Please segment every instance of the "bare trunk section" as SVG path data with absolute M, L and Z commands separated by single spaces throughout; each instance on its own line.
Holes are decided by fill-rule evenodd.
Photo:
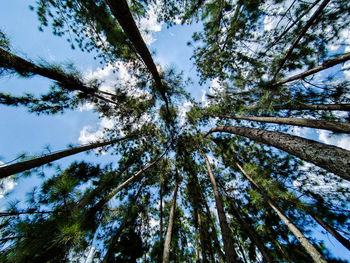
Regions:
M 350 152 L 341 148 L 334 146 L 321 143 L 300 137 L 282 133 L 253 128 L 233 126 L 222 126 L 211 129 L 205 136 L 211 133 L 216 132 L 225 132 L 246 137 L 277 148 L 321 167 L 340 176 L 346 180 L 350 180 Z
M 240 165 L 240 164 L 236 162 L 236 164 L 239 169 L 242 173 L 250 182 L 258 192 L 262 195 L 265 200 L 273 210 L 277 213 L 281 220 L 285 223 L 288 228 L 295 236 L 299 241 L 309 255 L 313 258 L 314 262 L 319 263 L 327 263 L 327 262 L 324 258 L 319 252 L 307 239 L 303 234 L 288 218 L 279 208 L 268 195 L 245 171 Z
M 107 3 L 113 15 L 118 21 L 127 37 L 128 37 L 141 57 L 149 71 L 150 71 L 155 82 L 157 88 L 166 104 L 168 109 L 168 102 L 167 98 L 165 94 L 165 88 L 162 84 L 160 76 L 156 66 L 150 53 L 146 45 L 136 24 L 133 18 L 126 0 L 106 0 Z
M 293 118 L 271 117 L 260 117 L 240 116 L 218 115 L 218 117 L 239 120 L 245 120 L 261 122 L 268 123 L 273 123 L 290 125 L 320 129 L 330 130 L 330 131 L 342 133 L 346 133 L 350 134 L 350 123 L 321 120 L 308 119 L 302 118 Z
M 135 136 L 128 136 L 116 139 L 108 141 L 90 144 L 65 150 L 50 154 L 30 160 L 20 162 L 13 164 L 0 167 L 0 178 L 4 178 L 14 174 L 22 172 L 51 162 L 62 158 L 82 152 L 109 145 L 134 137 Z
M 302 104 L 300 105 L 284 105 L 274 106 L 274 109 L 281 110 L 321 110 L 340 111 L 350 111 L 350 104 Z
M 112 251 L 114 247 L 118 241 L 120 235 L 124 229 L 126 227 L 135 221 L 137 214 L 136 214 L 131 218 L 130 218 L 127 216 L 124 217 L 122 222 L 118 229 L 115 232 L 111 238 L 110 237 L 109 247 L 106 254 L 103 259 L 102 263 L 114 262 L 113 256 L 113 252 Z M 141 191 L 146 182 L 146 180 L 144 180 L 141 184 L 134 198 L 132 198 L 131 203 L 132 206 L 137 200 L 141 193 Z
M 160 235 L 160 244 L 163 244 L 164 240 L 163 242 L 163 184 L 161 180 L 163 179 L 160 179 L 160 202 L 159 206 L 160 214 L 160 223 L 159 227 Z
M 39 75 L 58 82 L 65 88 L 70 91 L 77 90 L 82 92 L 93 96 L 104 101 L 117 105 L 120 105 L 114 101 L 113 101 L 95 93 L 104 93 L 103 91 L 99 91 L 87 86 L 78 78 L 70 74 L 67 74 L 62 71 L 55 69 L 42 67 L 37 65 L 5 50 L 0 48 L 0 68 L 4 68 L 8 69 L 13 70 L 21 74 L 32 74 Z
M 78 204 L 76 205 L 74 209 L 82 209 L 92 201 L 104 188 L 110 184 L 109 180 L 98 186 L 89 194 L 80 200 Z M 131 165 L 126 165 L 123 169 L 116 174 L 115 177 L 118 177 L 122 175 Z
M 350 241 L 345 238 L 331 226 L 328 224 L 317 215 L 315 213 L 311 212 L 309 212 L 309 213 L 318 224 L 319 224 L 335 238 L 345 247 L 350 251 Z
M 224 248 L 226 259 L 227 262 L 232 263 L 239 262 L 238 257 L 238 256 L 235 250 L 231 232 L 229 228 L 221 197 L 218 190 L 217 184 L 208 159 L 205 153 L 203 151 L 203 155 L 205 159 L 208 172 L 213 188 L 214 195 L 216 204 L 219 221 L 222 234 L 223 244 L 224 244 Z
M 305 34 L 307 31 L 309 29 L 326 6 L 331 0 L 324 0 L 305 25 L 300 31 L 299 35 L 298 35 L 289 49 L 285 55 L 279 63 L 279 66 L 274 75 L 273 79 L 275 79 L 278 74 L 283 67 L 285 63 L 293 51 L 294 49 Z
M 273 87 L 279 86 L 284 84 L 290 82 L 300 79 L 302 79 L 306 77 L 317 73 L 324 70 L 345 62 L 349 60 L 350 60 L 350 53 L 346 53 L 336 58 L 324 61 L 321 65 L 301 73 L 288 78 L 277 82 L 272 84 Z
M 169 263 L 170 261 L 170 250 L 172 234 L 174 220 L 175 214 L 176 203 L 178 187 L 179 182 L 177 181 L 175 185 L 174 193 L 173 195 L 172 204 L 169 217 L 169 221 L 166 235 L 163 253 L 163 263 Z
M 124 188 L 130 183 L 139 177 L 140 175 L 141 174 L 149 169 L 160 161 L 166 153 L 168 151 L 166 150 L 162 155 L 155 160 L 155 161 L 139 170 L 139 171 L 121 184 L 117 187 L 112 190 L 109 194 L 104 197 L 91 209 L 90 214 L 94 214 L 93 213 L 102 209 L 116 194 Z
M 253 228 L 253 224 L 248 223 L 246 218 L 243 217 L 241 213 L 239 208 L 236 205 L 233 200 L 230 203 L 238 218 L 238 219 L 242 225 L 252 242 L 254 242 L 262 254 L 265 261 L 269 263 L 271 263 L 275 262 L 270 255 L 270 254 L 264 244 L 258 236 L 258 235 Z
M 216 231 L 213 220 L 212 219 L 210 211 L 208 204 L 205 199 L 206 198 L 202 198 L 203 200 L 204 206 L 205 204 L 206 214 L 207 218 L 210 220 L 211 226 L 211 237 L 213 240 L 215 248 L 214 248 L 217 255 L 218 255 L 220 262 L 226 262 L 225 259 L 225 255 L 222 250 L 221 247 Z

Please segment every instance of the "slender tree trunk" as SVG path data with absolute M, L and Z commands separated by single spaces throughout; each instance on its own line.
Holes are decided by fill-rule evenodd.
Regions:
M 135 137 L 136 136 L 125 136 L 125 137 L 112 140 L 103 142 L 94 143 L 61 151 L 51 154 L 25 161 L 20 162 L 13 164 L 0 167 L 0 178 L 4 178 L 14 174 L 22 172 L 54 161 L 62 158 L 82 152 L 109 145 L 128 139 Z
M 115 232 L 111 238 L 110 237 L 109 247 L 106 254 L 103 259 L 102 263 L 113 262 L 114 262 L 113 256 L 113 252 L 114 247 L 118 241 L 120 235 L 125 228 L 126 227 L 136 221 L 137 216 L 136 212 L 131 219 L 128 215 L 124 217 L 122 222 L 118 229 Z M 135 197 L 131 199 L 131 203 L 130 201 L 131 206 L 136 202 L 141 193 L 141 191 L 146 182 L 146 180 L 144 180 L 141 184 L 139 188 Z
M 272 79 L 275 79 L 280 71 L 283 67 L 285 63 L 290 56 L 294 49 L 305 34 L 307 31 L 309 29 L 326 6 L 331 0 L 324 0 L 305 25 L 299 32 L 299 34 L 296 38 L 291 46 L 285 55 L 279 63 L 279 66 L 274 75 L 274 78 Z
M 275 245 L 280 251 L 284 260 L 285 260 L 285 262 L 289 263 L 293 263 L 292 262 L 289 257 L 285 250 L 280 244 L 278 241 L 279 240 L 273 240 L 273 242 Z
M 89 94 L 104 101 L 114 104 L 118 105 L 120 104 L 95 93 L 105 93 L 101 91 L 97 91 L 90 87 L 84 84 L 80 79 L 75 76 L 71 74 L 67 74 L 60 70 L 52 68 L 48 68 L 37 65 L 20 57 L 5 50 L 0 48 L 0 68 L 4 68 L 14 70 L 20 74 L 24 75 L 33 74 L 42 76 L 58 82 L 63 87 L 70 91 L 74 90 L 78 90 L 86 94 Z
M 350 134 L 350 123 L 320 120 L 309 119 L 299 118 L 293 118 L 271 117 L 259 117 L 241 116 L 219 115 L 216 117 L 225 118 L 239 120 L 245 120 L 261 122 L 268 123 L 273 123 L 290 125 L 320 129 L 330 130 L 330 131 L 342 133 L 346 133 Z
M 103 183 L 102 183 L 93 190 L 92 191 L 92 192 L 80 200 L 78 204 L 75 207 L 76 210 L 82 209 L 87 205 L 107 186 L 108 187 L 111 182 L 110 180 L 103 180 Z M 116 174 L 115 177 L 119 177 L 132 165 L 130 164 L 131 165 L 126 165 L 123 169 Z
M 117 187 L 113 189 L 110 193 L 99 201 L 95 207 L 95 210 L 99 210 L 106 204 L 118 193 L 128 185 L 132 182 L 136 180 L 141 174 L 149 169 L 159 162 L 163 157 L 166 154 L 167 150 L 165 150 L 163 154 L 160 156 L 154 161 L 148 165 L 139 170 L 138 172 L 129 178 Z
M 0 217 L 15 216 L 21 215 L 24 214 L 52 214 L 60 212 L 58 211 L 37 211 L 27 210 L 29 211 L 25 211 L 9 212 L 0 212 Z
M 130 40 L 141 57 L 149 71 L 150 71 L 155 82 L 158 90 L 166 104 L 168 106 L 168 101 L 165 95 L 165 88 L 162 84 L 160 76 L 156 66 L 150 53 L 134 20 L 131 13 L 126 0 L 106 0 L 107 4 L 108 4 L 113 15 L 118 21 L 126 35 Z
M 238 257 L 238 256 L 235 250 L 231 232 L 228 225 L 227 220 L 222 201 L 222 199 L 219 193 L 214 174 L 213 173 L 208 159 L 205 153 L 203 151 L 203 156 L 204 156 L 208 172 L 213 188 L 214 195 L 217 209 L 220 226 L 221 229 L 224 248 L 226 259 L 227 262 L 232 263 L 239 262 Z
M 277 148 L 296 156 L 304 160 L 315 164 L 325 169 L 338 175 L 347 180 L 350 180 L 350 152 L 341 148 L 334 146 L 321 143 L 296 136 L 277 132 L 268 131 L 260 129 L 234 126 L 222 126 L 211 129 L 205 136 L 211 133 L 216 132 L 225 132 L 246 137 Z
M 272 84 L 273 88 L 293 81 L 300 79 L 304 79 L 304 78 L 317 73 L 324 70 L 345 62 L 349 60 L 350 60 L 350 53 L 346 53 L 336 58 L 324 61 L 321 65 L 301 73 L 277 82 Z
M 299 16 L 281 33 L 275 40 L 270 46 L 269 44 L 269 49 L 281 40 L 284 35 L 293 27 L 299 22 L 301 18 L 305 16 L 306 14 L 310 12 L 312 8 L 314 8 L 315 5 L 321 1 L 319 0 L 317 0 L 313 3 Z
M 340 111 L 350 111 L 350 104 L 302 104 L 300 105 L 284 105 L 274 106 L 274 109 L 281 110 L 321 110 Z
M 175 214 L 176 203 L 178 187 L 178 181 L 177 181 L 175 186 L 174 193 L 172 201 L 172 204 L 169 217 L 169 221 L 166 235 L 163 253 L 163 263 L 169 263 L 170 261 L 170 250 L 172 234 L 174 220 Z
M 317 223 L 318 223 L 335 238 L 345 247 L 350 251 L 350 241 L 345 238 L 337 231 L 331 226 L 328 224 L 317 215 L 314 213 L 310 211 L 309 212 L 309 213 Z
M 198 238 L 196 238 L 195 245 L 196 246 L 195 249 L 195 262 L 198 263 L 200 262 L 199 253 L 199 245 Z
M 205 198 L 202 197 L 204 205 L 205 205 L 206 213 L 206 217 L 210 220 L 211 228 L 212 228 L 211 233 L 211 238 L 213 239 L 215 248 L 214 248 L 220 260 L 220 262 L 226 262 L 225 259 L 225 255 L 222 250 L 221 247 L 216 231 L 213 220 L 212 219 L 209 207 L 207 202 Z
M 247 218 L 247 215 L 244 219 L 243 217 L 240 210 L 236 205 L 233 199 L 230 203 L 230 204 L 234 211 L 237 216 L 238 219 L 242 226 L 245 230 L 249 237 L 252 242 L 255 243 L 259 250 L 262 254 L 265 261 L 269 263 L 273 263 L 274 261 L 270 255 L 270 254 L 264 244 L 261 240 L 258 235 L 255 231 L 253 227 L 253 223 L 252 225 Z
M 164 242 L 163 237 L 163 184 L 161 180 L 163 179 L 160 179 L 160 203 L 159 207 L 160 211 L 160 223 L 159 227 L 160 233 L 160 243 L 162 246 Z
M 236 164 L 239 169 L 242 173 L 250 182 L 258 192 L 262 195 L 265 200 L 273 210 L 277 213 L 280 218 L 286 225 L 299 241 L 309 255 L 313 258 L 314 262 L 319 263 L 325 263 L 327 262 L 324 258 L 319 252 L 307 239 L 303 234 L 288 218 L 279 208 L 268 195 L 245 171 L 240 165 L 240 164 L 236 162 Z

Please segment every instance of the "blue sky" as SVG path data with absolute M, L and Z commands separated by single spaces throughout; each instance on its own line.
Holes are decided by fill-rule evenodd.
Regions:
M 13 108 L 0 105 L 0 162 L 8 162 L 18 157 L 21 153 L 36 154 L 47 152 L 44 147 L 49 145 L 52 151 L 60 150 L 66 148 L 68 144 L 80 144 L 81 133 L 85 126 L 95 131 L 101 124 L 97 114 L 90 111 L 68 111 L 63 114 L 50 116 L 30 114 L 23 108 Z M 82 72 L 96 72 L 101 65 L 93 59 L 93 55 L 76 50 L 72 50 L 64 38 L 60 38 L 51 34 L 50 28 L 46 28 L 44 32 L 39 32 L 37 18 L 35 12 L 29 10 L 29 5 L 36 1 L 10 0 L 12 1 L 3 1 L 0 11 L 0 28 L 9 37 L 12 48 L 16 53 L 34 60 L 42 58 L 49 62 L 56 62 L 61 63 L 72 62 Z M 192 48 L 186 45 L 193 31 L 198 30 L 202 27 L 198 24 L 193 26 L 176 26 L 168 29 L 163 25 L 161 31 L 153 33 L 153 41 L 150 47 L 156 52 L 155 61 L 164 66 L 175 66 L 179 71 L 183 70 L 185 74 L 193 79 L 194 83 L 189 90 L 194 98 L 200 101 L 204 90 L 208 91 L 208 85 L 199 86 L 196 71 L 189 59 L 192 54 Z M 0 91 L 10 91 L 16 94 L 29 91 L 37 94 L 49 89 L 50 81 L 41 77 L 34 77 L 30 79 L 19 79 L 15 76 L 0 78 Z M 40 184 L 40 179 L 34 177 L 18 180 L 10 196 L 0 199 L 0 208 L 8 201 L 15 199 L 24 199 L 26 191 L 30 190 L 35 185 Z M 83 153 L 54 162 L 64 167 L 74 160 L 83 160 L 101 163 L 108 163 L 114 161 L 114 157 L 107 154 L 97 157 L 93 154 L 87 155 Z M 324 236 L 325 241 L 335 256 L 339 256 L 350 259 L 345 248 L 341 247 L 332 237 Z M 332 144 L 338 144 L 343 138 L 331 139 L 323 133 L 323 139 Z M 349 141 L 345 139 L 342 145 L 349 145 Z M 319 139 L 320 135 L 311 135 Z

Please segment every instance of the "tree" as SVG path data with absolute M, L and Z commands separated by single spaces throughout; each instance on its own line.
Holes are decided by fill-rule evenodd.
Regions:
M 52 115 L 74 110 L 88 104 L 108 126 L 98 132 L 100 139 L 92 143 L 0 166 L 1 185 L 15 178 L 21 184 L 23 175 L 39 174 L 36 168 L 78 153 L 112 145 L 103 154 L 113 155 L 114 162 L 104 166 L 83 162 L 74 162 L 67 167 L 40 170 L 42 184 L 28 195 L 27 203 L 10 203 L 0 214 L 1 247 L 0 259 L 5 262 L 95 262 L 196 262 L 258 262 L 261 258 L 267 262 L 341 262 L 332 256 L 326 244 L 312 231 L 317 224 L 333 235 L 345 247 L 349 248 L 349 204 L 350 154 L 348 150 L 316 140 L 316 129 L 326 129 L 345 136 L 349 134 L 349 82 L 347 74 L 349 58 L 348 43 L 343 37 L 350 25 L 350 3 L 341 0 L 289 1 L 167 0 L 133 1 L 119 0 L 39 0 L 30 8 L 36 12 L 40 23 L 39 31 L 50 27 L 54 35 L 66 38 L 72 48 L 89 53 L 112 72 L 122 71 L 126 78 L 116 77 L 114 83 L 106 88 L 102 79 L 87 80 L 74 66 L 46 62 L 42 59 L 29 59 L 12 47 L 6 35 L 0 30 L 0 76 L 25 77 L 41 76 L 53 82 L 50 89 L 27 90 L 20 95 L 13 89 L 0 93 L 0 102 L 3 106 L 24 107 L 31 113 Z M 188 44 L 193 50 L 193 61 L 200 78 L 199 84 L 212 87 L 203 104 L 189 94 L 192 83 L 184 79 L 184 74 L 158 62 L 145 38 L 142 22 L 148 19 L 150 10 L 155 13 L 158 22 L 173 26 L 201 24 Z M 293 134 L 292 125 L 309 128 L 310 133 Z M 104 156 L 100 151 L 98 158 L 104 163 Z

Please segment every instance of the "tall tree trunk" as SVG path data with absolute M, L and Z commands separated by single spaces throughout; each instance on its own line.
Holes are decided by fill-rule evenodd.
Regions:
M 225 132 L 246 137 L 277 148 L 296 156 L 304 160 L 315 164 L 325 169 L 338 175 L 347 180 L 350 180 L 350 152 L 341 148 L 334 146 L 321 143 L 300 137 L 282 133 L 263 130 L 261 129 L 233 126 L 222 126 L 211 129 L 205 136 L 211 133 L 216 132 Z
M 163 253 L 163 263 L 169 263 L 170 261 L 170 250 L 172 234 L 174 220 L 175 214 L 176 203 L 178 187 L 179 182 L 177 180 L 176 182 L 173 197 L 172 202 L 171 211 L 170 209 L 169 221 L 166 235 Z
M 258 248 L 259 250 L 262 254 L 265 261 L 269 263 L 273 263 L 274 261 L 270 255 L 270 254 L 264 244 L 261 240 L 258 235 L 255 231 L 252 224 L 249 219 L 247 219 L 248 216 L 243 217 L 242 213 L 241 215 L 241 210 L 237 207 L 234 200 L 231 200 L 230 204 L 234 211 L 242 227 L 244 228 L 250 239 Z
M 273 80 L 275 79 L 280 71 L 283 67 L 285 63 L 292 53 L 294 49 L 297 45 L 301 39 L 312 25 L 315 21 L 317 17 L 318 17 L 325 7 L 331 0 L 324 0 L 305 25 L 301 30 L 300 30 L 298 35 L 289 49 L 282 59 L 279 63 L 279 67 L 278 68 L 274 74 Z
M 227 262 L 232 263 L 239 262 L 238 257 L 238 256 L 235 250 L 231 232 L 229 228 L 221 197 L 218 190 L 217 184 L 208 159 L 205 153 L 203 151 L 203 156 L 204 156 L 208 172 L 213 188 L 214 195 L 217 209 L 218 216 L 221 230 L 225 253 L 226 259 Z
M 207 224 L 205 224 L 205 220 L 203 215 L 202 215 L 200 211 L 197 211 L 197 217 L 199 228 L 200 242 L 201 246 L 202 262 L 205 263 L 209 263 L 209 258 L 213 258 L 211 256 L 212 253 L 211 250 L 211 246 L 208 241 L 209 231 Z
M 163 154 L 160 156 L 154 161 L 148 165 L 142 168 L 135 174 L 129 178 L 121 184 L 115 188 L 106 196 L 99 201 L 96 206 L 95 210 L 99 210 L 106 204 L 118 193 L 123 189 L 129 184 L 137 179 L 141 174 L 149 169 L 159 162 L 167 152 L 167 150 L 165 150 Z
M 265 200 L 269 205 L 277 214 L 299 241 L 306 251 L 312 258 L 316 263 L 325 263 L 327 262 L 324 258 L 319 252 L 306 238 L 303 234 L 288 218 L 279 208 L 262 188 L 251 178 L 240 165 L 240 164 L 236 162 L 236 164 L 239 169 L 242 173 L 250 182 L 258 192 L 262 195 Z
M 137 213 L 136 213 L 132 215 L 131 219 L 128 215 L 123 218 L 122 222 L 111 238 L 110 237 L 109 247 L 106 254 L 103 259 L 102 263 L 114 262 L 113 256 L 113 252 L 114 247 L 118 241 L 120 235 L 125 228 L 126 227 L 130 225 L 135 221 L 137 217 Z M 132 198 L 130 202 L 130 206 L 132 206 L 137 200 L 141 193 L 141 191 L 146 182 L 146 180 L 144 180 L 141 184 L 134 198 Z
M 160 223 L 159 227 L 160 233 L 160 244 L 163 245 L 163 215 L 163 184 L 161 180 L 163 179 L 160 179 L 160 202 L 159 206 L 160 212 Z
M 214 248 L 219 258 L 220 262 L 226 262 L 225 259 L 225 255 L 222 250 L 221 247 L 220 242 L 219 242 L 215 227 L 215 224 L 213 220 L 212 219 L 209 207 L 205 197 L 202 197 L 204 205 L 205 205 L 206 213 L 206 217 L 210 220 L 211 228 L 212 228 L 211 233 L 211 238 L 213 239 L 214 243 Z
M 92 201 L 99 193 L 105 189 L 105 187 L 110 187 L 111 181 L 109 180 L 103 180 L 101 184 L 97 186 L 94 190 L 79 201 L 79 202 L 75 207 L 76 210 L 82 209 Z M 115 176 L 116 177 L 120 177 L 131 165 L 131 164 L 129 165 L 125 165 L 125 167 L 118 172 Z
M 62 158 L 82 152 L 109 145 L 128 139 L 135 137 L 136 136 L 125 136 L 125 137 L 103 142 L 94 143 L 61 151 L 51 154 L 25 161 L 20 162 L 13 164 L 0 167 L 0 178 L 4 178 L 14 174 L 22 172 L 51 162 Z
M 165 94 L 165 88 L 162 84 L 160 76 L 156 66 L 150 53 L 134 20 L 131 13 L 126 0 L 106 0 L 107 3 L 113 15 L 118 21 L 126 35 L 130 40 L 133 44 L 138 53 L 141 57 L 146 66 L 151 73 L 154 80 L 157 88 L 166 104 L 168 109 L 168 101 Z
M 42 76 L 58 82 L 63 87 L 70 91 L 77 90 L 113 104 L 119 105 L 120 104 L 95 93 L 103 93 L 92 88 L 86 85 L 77 77 L 71 74 L 67 74 L 60 70 L 54 68 L 50 68 L 39 66 L 5 50 L 0 48 L 0 68 L 4 68 L 14 70 L 20 74 L 24 75 L 33 74 Z
M 271 117 L 261 117 L 239 116 L 223 115 L 219 115 L 216 117 L 225 118 L 239 120 L 245 120 L 261 122 L 268 123 L 273 123 L 291 125 L 305 127 L 309 127 L 319 129 L 323 129 L 341 133 L 346 133 L 350 134 L 350 123 L 342 122 L 319 120 L 300 118 L 293 118 Z
M 308 76 L 312 75 L 324 70 L 345 62 L 349 60 L 350 60 L 350 53 L 346 53 L 336 58 L 324 61 L 322 64 L 316 67 L 306 71 L 277 82 L 273 83 L 272 86 L 275 87 L 282 85 L 286 83 L 294 81 L 299 79 L 303 79 Z
M 321 110 L 340 111 L 350 111 L 350 104 L 300 104 L 298 105 L 280 105 L 274 106 L 274 109 L 279 110 Z
M 323 220 L 316 214 L 313 212 L 309 211 L 309 213 L 317 223 L 318 223 L 328 232 L 335 238 L 345 247 L 350 251 L 350 241 L 343 237 L 338 231 L 328 224 Z

